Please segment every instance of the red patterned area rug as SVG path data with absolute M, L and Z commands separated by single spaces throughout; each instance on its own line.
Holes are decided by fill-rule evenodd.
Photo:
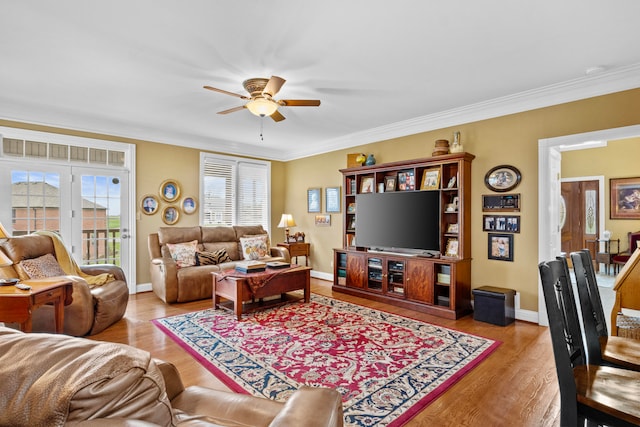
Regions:
M 152 321 L 233 390 L 284 402 L 300 385 L 325 386 L 335 388 L 342 394 L 346 426 L 401 426 L 478 364 L 499 346 L 499 342 L 392 314 L 322 296 L 313 295 L 310 304 L 294 303 L 246 315 L 240 323 L 229 311 L 210 309 Z

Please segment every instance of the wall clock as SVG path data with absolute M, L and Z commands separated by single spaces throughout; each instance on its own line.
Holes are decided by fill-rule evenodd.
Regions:
M 509 191 L 517 187 L 521 180 L 521 175 L 519 170 L 513 166 L 505 165 L 500 165 L 489 170 L 485 176 L 485 185 L 491 190 L 497 192 L 504 192 Z

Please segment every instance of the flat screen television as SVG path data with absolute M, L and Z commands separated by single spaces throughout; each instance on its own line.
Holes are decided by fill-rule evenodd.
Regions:
M 437 255 L 440 251 L 440 193 L 436 191 L 414 191 L 410 192 L 391 192 L 362 194 L 356 195 L 356 245 L 374 250 L 397 252 L 430 256 Z

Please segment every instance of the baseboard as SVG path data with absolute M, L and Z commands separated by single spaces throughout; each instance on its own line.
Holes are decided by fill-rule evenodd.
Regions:
M 139 293 L 152 291 L 152 287 L 151 283 L 144 283 L 140 284 L 137 284 L 136 287 L 136 293 Z
M 312 270 L 310 274 L 311 276 L 312 277 L 333 282 L 333 274 L 329 273 L 320 272 L 318 271 Z

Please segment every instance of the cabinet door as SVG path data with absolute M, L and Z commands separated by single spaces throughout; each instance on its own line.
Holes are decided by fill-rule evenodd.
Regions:
M 408 260 L 405 283 L 407 299 L 413 300 L 429 304 L 433 304 L 434 271 L 433 267 L 433 263 L 421 260 Z
M 351 287 L 364 288 L 366 280 L 365 259 L 364 255 L 358 255 L 350 253 L 347 256 L 347 270 L 346 285 Z

